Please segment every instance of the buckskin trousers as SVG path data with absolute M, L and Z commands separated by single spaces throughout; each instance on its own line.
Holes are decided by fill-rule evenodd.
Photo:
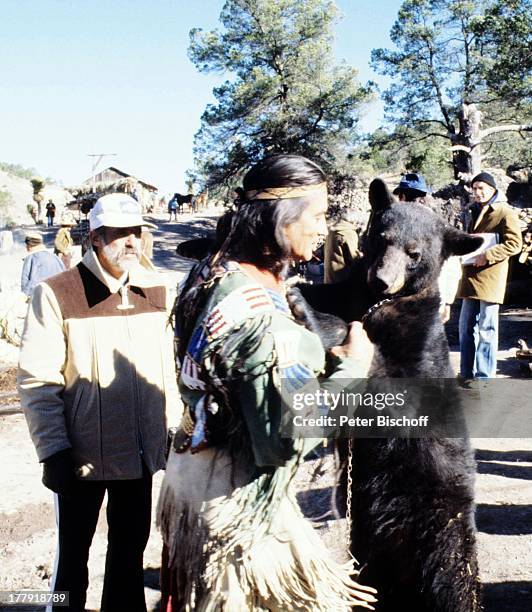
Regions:
M 67 610 L 79 612 L 84 611 L 88 584 L 88 565 L 89 550 L 97 525 L 99 512 L 106 492 L 107 498 L 108 543 L 101 606 L 102 612 L 146 612 L 144 592 L 143 553 L 149 537 L 151 520 L 151 496 L 152 478 L 144 467 L 142 479 L 103 481 L 77 481 L 71 496 L 67 497 L 56 495 L 56 516 L 58 527 L 58 544 L 54 572 L 50 586 L 50 591 L 69 591 L 69 608 L 53 607 L 59 612 Z

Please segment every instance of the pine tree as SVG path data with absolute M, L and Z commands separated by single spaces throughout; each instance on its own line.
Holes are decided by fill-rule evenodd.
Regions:
M 532 130 L 531 86 L 531 60 L 528 46 L 532 29 L 532 20 L 529 0 L 404 0 L 390 35 L 396 49 L 375 49 L 372 54 L 372 63 L 375 69 L 392 78 L 392 85 L 383 95 L 388 120 L 395 130 L 391 137 L 406 140 L 426 140 L 436 137 L 447 138 L 451 145 L 455 178 L 467 179 L 480 170 L 483 160 L 483 144 L 506 132 L 524 133 Z
M 199 171 L 210 184 L 227 184 L 244 169 L 265 155 L 284 152 L 306 155 L 331 170 L 337 157 L 354 141 L 361 107 L 371 96 L 371 83 L 363 87 L 358 84 L 355 69 L 344 65 L 335 65 L 332 50 L 332 29 L 339 15 L 333 0 L 227 0 L 220 17 L 222 29 L 206 32 L 196 28 L 191 31 L 189 53 L 191 60 L 201 72 L 229 73 L 232 77 L 214 90 L 217 103 L 208 106 L 203 114 L 201 127 L 195 138 L 195 156 Z

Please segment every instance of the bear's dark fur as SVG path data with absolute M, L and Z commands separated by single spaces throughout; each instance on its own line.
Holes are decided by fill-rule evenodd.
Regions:
M 474 504 L 474 483 L 475 465 L 467 438 L 354 438 L 352 460 L 352 552 L 362 565 L 359 581 L 378 588 L 379 612 L 402 609 L 419 612 L 472 612 L 479 609 L 479 585 L 475 543 Z M 452 378 L 447 341 L 439 315 L 440 302 L 437 281 L 442 264 L 448 256 L 470 253 L 479 246 L 480 240 L 445 225 L 442 219 L 421 204 L 395 203 L 383 182 L 375 179 L 369 188 L 373 211 L 367 238 L 365 259 L 353 267 L 348 280 L 335 285 L 299 286 L 290 291 L 291 305 L 297 317 L 320 335 L 326 347 L 340 343 L 346 332 L 345 322 L 364 319 L 364 327 L 377 350 L 370 377 L 448 379 Z M 458 398 L 451 390 L 440 410 L 456 409 Z M 313 309 L 340 317 L 328 319 Z M 385 297 L 388 301 L 367 311 Z

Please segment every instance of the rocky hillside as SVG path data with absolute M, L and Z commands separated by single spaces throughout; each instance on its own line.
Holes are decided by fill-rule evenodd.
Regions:
M 11 173 L 0 170 L 0 229 L 16 226 L 33 224 L 33 221 L 27 210 L 27 205 L 33 202 L 32 198 L 33 190 L 29 179 L 22 178 Z M 60 186 L 53 184 L 47 184 L 42 193 L 44 197 L 43 203 L 47 202 L 50 197 L 54 202 L 57 208 L 58 218 L 64 205 L 72 199 L 70 192 Z

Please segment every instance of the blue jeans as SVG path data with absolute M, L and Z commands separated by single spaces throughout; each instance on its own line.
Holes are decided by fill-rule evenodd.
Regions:
M 459 323 L 460 355 L 460 373 L 463 378 L 492 378 L 496 377 L 498 341 L 498 318 L 499 304 L 473 299 L 463 299 L 461 309 Z

